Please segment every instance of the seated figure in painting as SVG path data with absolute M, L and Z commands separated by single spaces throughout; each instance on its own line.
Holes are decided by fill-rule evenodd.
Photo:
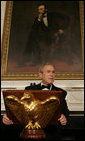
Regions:
M 57 54 L 56 56 L 58 56 L 59 52 L 58 50 L 61 50 L 62 53 L 62 46 L 61 48 L 57 47 L 62 44 L 64 44 L 63 43 L 65 39 L 65 35 L 64 31 L 66 27 L 67 28 L 69 20 L 69 18 L 65 15 L 59 13 L 53 12 L 49 13 L 47 7 L 44 3 L 40 3 L 42 4 L 39 4 L 37 8 L 38 8 L 38 16 L 36 17 L 30 33 L 26 49 L 24 51 L 24 59 L 25 61 L 29 61 L 31 66 L 32 65 L 35 66 L 45 62 L 47 61 L 51 61 L 55 59 L 55 54 Z

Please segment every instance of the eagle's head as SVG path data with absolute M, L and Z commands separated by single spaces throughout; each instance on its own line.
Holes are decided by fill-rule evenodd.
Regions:
M 34 98 L 33 94 L 29 92 L 25 92 L 21 98 L 20 100 L 28 103 L 34 99 Z

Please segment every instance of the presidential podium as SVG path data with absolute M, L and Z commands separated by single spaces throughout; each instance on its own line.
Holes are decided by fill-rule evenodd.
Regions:
M 45 138 L 45 134 L 42 129 L 49 125 L 58 125 L 58 118 L 60 117 L 61 113 L 61 95 L 62 91 L 58 91 L 40 90 L 5 90 L 7 91 L 3 91 L 3 94 L 6 111 L 8 117 L 12 120 L 14 124 L 20 124 L 25 125 L 25 127 L 23 131 L 20 136 L 23 138 L 39 139 L 44 138 Z
M 35 98 L 41 101 L 42 101 L 50 97 L 50 96 L 54 96 L 58 97 L 58 98 L 60 101 L 61 103 L 61 95 L 62 91 L 58 91 L 52 90 L 54 91 L 46 90 L 4 90 L 3 93 L 4 102 L 6 110 L 8 117 L 13 120 L 15 124 L 19 124 L 19 123 L 16 118 L 17 117 L 14 117 L 12 113 L 7 106 L 5 102 L 5 97 L 11 95 L 13 95 L 19 98 L 20 99 L 23 95 L 25 93 L 29 92 L 33 94 Z M 61 105 L 60 103 L 57 109 L 52 118 L 48 124 L 49 125 L 57 125 L 58 123 L 58 118 L 60 117 L 61 111 Z
M 47 126 L 44 129 L 46 136 L 45 140 L 55 140 L 55 141 L 59 139 L 60 140 L 81 140 L 84 136 L 84 132 L 83 128 L 84 130 L 83 124 L 84 126 L 84 121 L 83 117 L 79 117 L 69 116 L 69 118 L 68 125 L 61 128 L 60 132 L 57 127 L 60 127 L 56 125 L 58 125 L 58 120 L 57 120 L 61 113 L 61 104 L 56 111 L 55 112 L 55 113 L 52 118 L 49 122 Z M 23 126 L 21 126 L 14 115 L 10 112 L 9 108 L 6 107 L 6 111 L 8 115 L 16 124 L 10 125 L 9 126 L 2 123 L 4 122 L 1 122 L 1 134 L 3 141 L 9 141 L 13 140 L 13 141 L 17 140 L 15 141 L 22 141 L 24 140 L 19 137 L 21 130 L 22 132 Z M 58 91 L 47 91 L 49 90 L 45 91 L 44 90 L 42 91 L 29 91 L 32 92 L 35 96 L 36 98 L 42 101 L 47 98 L 51 95 L 53 95 L 57 96 L 60 100 L 61 102 L 61 93 L 60 91 L 56 92 Z M 6 96 L 11 95 L 11 94 L 16 96 L 20 99 L 23 96 L 24 92 L 30 92 L 26 90 L 5 90 L 4 92 L 3 90 L 3 94 L 4 100 Z M 60 136 L 60 137 L 58 136 L 59 134 Z M 25 139 L 24 141 L 26 141 Z

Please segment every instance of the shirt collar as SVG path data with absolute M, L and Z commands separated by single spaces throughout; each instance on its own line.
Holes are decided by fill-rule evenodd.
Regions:
M 50 84 L 50 90 L 52 90 L 52 84 Z M 41 82 L 41 86 L 44 85 L 43 82 Z
M 45 12 L 44 17 L 47 17 L 47 13 L 46 14 Z

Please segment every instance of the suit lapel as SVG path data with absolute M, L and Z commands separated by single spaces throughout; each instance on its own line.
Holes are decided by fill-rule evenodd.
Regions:
M 37 84 L 37 89 L 40 90 L 41 90 L 41 83 Z

